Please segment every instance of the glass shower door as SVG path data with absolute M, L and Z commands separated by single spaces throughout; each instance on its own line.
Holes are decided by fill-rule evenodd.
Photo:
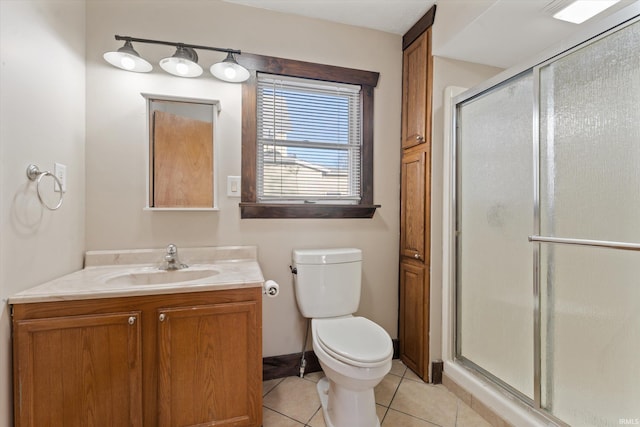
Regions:
M 532 73 L 527 72 L 457 106 L 458 161 L 457 192 L 457 313 L 456 356 L 460 360 L 529 400 L 533 399 L 534 388 L 533 369 L 533 246 L 526 240 L 533 226 L 533 171 L 532 152 L 533 88 Z
M 614 426 L 640 423 L 640 309 L 640 252 L 633 249 L 633 243 L 640 243 L 640 48 L 640 24 L 635 23 L 540 67 L 540 243 L 542 407 L 561 420 L 576 426 Z

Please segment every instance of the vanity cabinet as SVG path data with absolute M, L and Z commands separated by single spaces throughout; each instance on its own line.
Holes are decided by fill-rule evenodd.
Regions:
M 203 426 L 207 425 L 259 427 L 262 423 L 262 374 L 261 287 L 213 291 L 35 303 L 13 304 L 14 394 L 15 426 L 63 426 Z

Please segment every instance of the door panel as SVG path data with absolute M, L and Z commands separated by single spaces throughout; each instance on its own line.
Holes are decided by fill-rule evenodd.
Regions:
M 142 401 L 140 319 L 140 312 L 126 313 L 85 316 L 75 316 L 17 321 L 15 326 L 14 343 L 17 379 L 15 424 L 19 427 L 66 426 L 112 426 L 119 425 L 142 426 Z
M 415 372 L 422 376 L 425 369 L 425 355 L 429 352 L 425 349 L 427 336 L 428 326 L 425 313 L 428 313 L 429 301 L 429 287 L 425 285 L 425 270 L 424 266 L 403 261 L 400 265 L 400 310 L 403 314 L 400 319 L 400 332 L 399 336 L 401 360 Z
M 530 72 L 503 84 L 486 94 L 471 99 L 458 107 L 458 183 L 457 304 L 457 354 L 529 399 L 534 398 L 533 297 L 533 246 L 527 239 L 534 222 L 532 205 L 533 195 L 533 167 L 532 132 L 533 78 Z
M 428 162 L 428 152 L 418 151 L 404 155 L 402 159 L 401 182 L 402 189 L 401 208 L 401 252 L 403 256 L 428 262 L 429 256 L 425 243 L 426 237 L 425 231 L 429 221 L 429 214 L 426 210 L 426 181 Z
M 540 190 L 541 236 L 640 244 L 640 50 L 640 24 L 636 23 L 596 41 L 540 68 L 540 133 L 541 183 Z M 593 426 L 622 424 L 625 419 L 638 422 L 640 395 L 640 365 L 637 361 L 640 353 L 640 252 L 600 248 L 541 243 L 542 405 L 570 425 Z
M 206 425 L 227 426 L 254 426 L 259 418 L 255 411 L 263 409 L 248 401 L 247 396 L 256 396 L 256 387 L 261 387 L 262 370 L 261 359 L 255 356 L 262 350 L 257 348 L 260 339 L 255 335 L 261 331 L 257 328 L 257 311 L 256 302 L 244 302 L 203 306 L 162 309 L 158 311 L 159 327 L 158 349 L 159 353 L 159 421 L 161 426 L 187 426 Z
M 429 87 L 431 74 L 430 67 L 431 61 L 429 53 L 430 37 L 432 31 L 428 30 L 411 44 L 403 53 L 403 87 L 402 148 L 406 149 L 428 141 L 431 137 L 427 133 L 431 112 Z

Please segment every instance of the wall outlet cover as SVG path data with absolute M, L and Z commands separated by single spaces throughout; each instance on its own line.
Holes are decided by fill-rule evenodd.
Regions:
M 54 192 L 58 192 L 62 191 L 64 194 L 67 190 L 66 179 L 66 165 L 59 163 L 54 163 L 54 174 L 60 182 L 62 186 L 62 189 L 60 189 L 56 181 L 54 179 Z

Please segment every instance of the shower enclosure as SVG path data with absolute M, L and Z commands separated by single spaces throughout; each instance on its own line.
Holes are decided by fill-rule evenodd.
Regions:
M 558 424 L 581 426 L 612 426 L 640 424 L 640 23 L 636 19 L 487 89 L 467 92 L 455 100 L 455 201 L 454 273 L 455 293 L 455 360 L 496 384 Z

